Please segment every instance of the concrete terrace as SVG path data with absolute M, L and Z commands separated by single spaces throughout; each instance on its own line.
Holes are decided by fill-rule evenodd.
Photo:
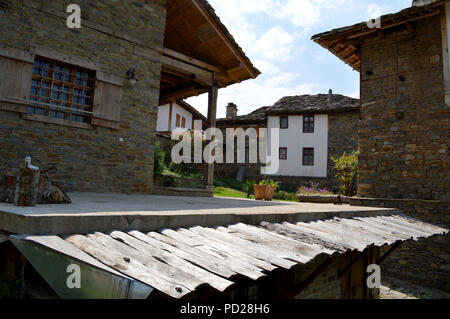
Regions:
M 255 225 L 263 221 L 270 222 L 297 222 L 321 219 L 329 219 L 334 217 L 377 216 L 399 213 L 396 209 L 351 206 L 345 205 L 274 202 L 262 202 L 253 200 L 221 198 L 199 198 L 144 195 L 104 194 L 88 193 L 71 193 L 72 204 L 56 205 L 39 205 L 35 207 L 17 207 L 12 204 L 0 203 L 0 230 L 18 234 L 65 234 L 99 232 L 111 230 L 119 230 L 124 231 L 131 230 L 150 231 L 162 228 L 169 228 L 190 227 L 200 225 L 208 227 L 231 224 L 240 222 Z

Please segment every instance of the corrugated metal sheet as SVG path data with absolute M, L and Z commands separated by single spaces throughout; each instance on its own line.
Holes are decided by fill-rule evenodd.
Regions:
M 175 298 L 180 298 L 206 284 L 222 292 L 233 284 L 233 280 L 238 274 L 254 280 L 262 278 L 275 269 L 280 268 L 289 269 L 299 264 L 306 264 L 320 255 L 334 255 L 349 251 L 362 251 L 371 246 L 379 246 L 392 245 L 400 241 L 415 240 L 447 233 L 448 230 L 406 217 L 396 216 L 365 217 L 348 219 L 337 218 L 329 220 L 293 224 L 289 223 L 262 223 L 257 226 L 237 224 L 226 227 L 208 228 L 199 226 L 186 229 L 164 229 L 158 232 L 143 233 L 139 231 L 100 233 L 62 237 L 66 245 L 70 245 L 74 249 L 65 249 L 64 253 L 75 259 L 79 258 L 70 251 L 81 251 L 96 259 L 92 264 L 100 262 L 113 272 L 124 274 Z M 38 243 L 47 246 L 59 236 L 26 236 L 19 239 Z

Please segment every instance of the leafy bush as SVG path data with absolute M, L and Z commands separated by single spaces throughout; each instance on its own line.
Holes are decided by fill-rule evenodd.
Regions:
M 270 179 L 265 179 L 261 181 L 260 180 L 259 185 L 269 186 L 272 186 L 276 188 L 278 188 L 278 183 Z
M 352 196 L 356 195 L 357 191 L 357 183 L 358 161 L 358 157 L 360 153 L 359 150 L 353 152 L 349 154 L 344 153 L 341 157 L 337 158 L 331 158 L 335 164 L 336 177 L 337 177 L 340 184 L 340 189 L 342 194 L 346 196 Z
M 247 180 L 245 181 L 245 185 L 247 196 L 247 198 L 250 198 L 253 191 L 253 185 L 257 184 L 256 183 L 255 181 Z
M 166 154 L 164 150 L 162 149 L 159 141 L 158 140 L 155 144 L 154 155 L 154 170 L 156 174 L 160 175 L 166 169 L 165 162 L 165 158 Z

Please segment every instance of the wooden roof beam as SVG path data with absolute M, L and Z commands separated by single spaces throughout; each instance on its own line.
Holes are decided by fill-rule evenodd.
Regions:
M 207 71 L 198 67 L 180 61 L 166 56 L 161 56 L 161 60 L 163 67 L 168 67 L 169 69 L 173 69 L 187 75 L 194 76 L 196 80 L 209 87 L 213 86 L 213 82 L 214 76 L 213 72 Z
M 166 56 L 177 59 L 185 63 L 207 70 L 207 71 L 220 73 L 223 71 L 221 68 L 196 59 L 175 51 L 167 48 L 163 48 L 162 53 Z
M 256 75 L 252 69 L 247 63 L 245 60 L 234 47 L 230 42 L 228 38 L 216 24 L 209 14 L 205 9 L 198 1 L 199 0 L 192 0 L 192 2 L 195 6 L 201 13 L 203 16 L 213 28 L 222 40 L 230 50 L 233 54 L 242 64 L 244 68 L 248 71 L 250 75 L 255 79 Z

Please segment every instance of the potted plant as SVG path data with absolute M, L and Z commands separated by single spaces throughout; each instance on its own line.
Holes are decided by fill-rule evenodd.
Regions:
M 254 184 L 253 186 L 255 198 L 255 200 L 263 200 L 265 199 L 266 187 L 267 189 L 266 185 L 261 184 L 262 182 L 258 183 L 260 184 Z
M 255 197 L 256 200 L 261 200 L 272 201 L 275 190 L 278 186 L 276 182 L 272 180 L 268 180 L 267 179 L 260 181 L 259 185 L 254 185 L 254 189 Z

